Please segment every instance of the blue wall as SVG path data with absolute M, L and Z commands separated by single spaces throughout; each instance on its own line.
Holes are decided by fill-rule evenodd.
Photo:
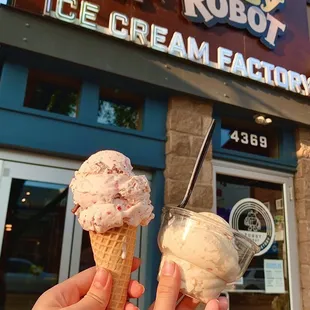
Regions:
M 83 83 L 78 114 L 77 118 L 73 118 L 48 112 L 31 109 L 23 106 L 28 74 L 28 68 L 7 63 L 3 67 L 0 83 L 0 121 L 2 129 L 0 136 L 0 144 L 14 146 L 46 152 L 55 153 L 84 158 L 101 149 L 116 149 L 130 157 L 134 165 L 152 168 L 164 169 L 165 165 L 166 120 L 167 106 L 166 102 L 149 98 L 145 100 L 142 131 L 97 124 L 98 102 L 100 85 L 91 84 L 87 81 Z
M 155 207 L 156 219 L 149 225 L 148 236 L 147 261 L 142 263 L 147 264 L 148 274 L 146 286 L 145 304 L 149 305 L 154 299 L 157 283 L 157 277 L 160 255 L 157 245 L 157 235 L 160 223 L 160 216 L 164 201 L 164 179 L 166 130 L 167 100 L 146 97 L 144 104 L 143 117 L 143 127 L 142 131 L 97 124 L 98 104 L 100 85 L 95 83 L 90 83 L 87 77 L 83 83 L 81 92 L 78 118 L 73 118 L 48 112 L 31 109 L 23 106 L 28 76 L 28 68 L 17 64 L 5 63 L 2 70 L 0 82 L 0 145 L 8 147 L 27 149 L 40 153 L 41 152 L 74 158 L 78 157 L 82 159 L 101 149 L 115 149 L 127 155 L 131 160 L 134 166 L 147 168 L 153 172 L 152 191 L 152 200 Z M 122 84 L 121 77 L 118 83 Z

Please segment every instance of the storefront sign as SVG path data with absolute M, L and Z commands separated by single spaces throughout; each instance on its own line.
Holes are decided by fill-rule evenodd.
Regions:
M 208 27 L 212 27 L 219 23 L 226 23 L 236 28 L 247 29 L 249 33 L 256 37 L 260 38 L 261 42 L 269 48 L 274 49 L 276 45 L 276 39 L 284 33 L 286 29 L 286 25 L 274 17 L 272 14 L 283 7 L 285 0 L 211 0 L 207 1 L 197 0 L 183 0 L 183 15 L 190 21 L 197 23 L 203 23 Z
M 235 204 L 231 211 L 229 220 L 229 224 L 234 228 L 255 242 L 260 248 L 260 252 L 255 256 L 259 256 L 265 254 L 271 247 L 274 241 L 275 235 L 275 227 L 272 215 L 266 206 L 261 202 L 255 199 L 250 198 L 246 198 L 241 200 Z
M 160 52 L 166 53 L 178 57 L 209 67 L 236 75 L 248 78 L 258 82 L 277 87 L 306 96 L 310 96 L 310 79 L 304 75 L 267 62 L 256 58 L 250 57 L 245 59 L 241 53 L 234 53 L 232 50 L 221 47 L 217 47 L 217 59 L 215 62 L 210 60 L 210 50 L 212 47 L 208 42 L 204 41 L 199 45 L 194 37 L 184 37 L 181 32 L 175 32 L 168 36 L 169 29 L 156 24 L 150 24 L 144 20 L 114 11 L 109 14 L 109 23 L 108 27 L 104 27 L 98 24 L 97 19 L 99 12 L 104 9 L 97 4 L 88 1 L 68 0 L 58 0 L 53 11 L 52 9 L 53 5 L 52 0 L 47 0 L 45 4 L 44 14 L 69 23 L 74 24 L 120 39 L 133 42 Z M 171 36 L 170 40 L 166 39 Z
M 265 259 L 264 262 L 265 287 L 265 292 L 267 293 L 274 294 L 278 294 L 285 293 L 285 284 L 284 279 L 283 264 L 283 260 L 273 260 Z
M 246 145 L 250 145 L 254 147 L 263 148 L 267 148 L 268 145 L 267 138 L 266 136 L 259 135 L 253 134 L 243 131 L 239 132 L 238 130 L 234 130 L 231 134 L 229 138 L 233 140 L 237 143 L 241 143 Z
M 247 128 L 248 124 L 241 121 L 237 123 L 227 122 L 224 119 L 221 123 L 221 148 L 223 149 L 235 151 L 271 158 L 278 158 L 279 156 L 278 148 L 279 142 L 279 135 L 277 130 L 269 130 L 269 128 L 263 128 L 259 125 L 253 125 L 251 129 Z

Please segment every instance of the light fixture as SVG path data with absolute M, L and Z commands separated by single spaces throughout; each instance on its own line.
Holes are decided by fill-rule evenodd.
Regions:
M 272 119 L 270 118 L 266 118 L 265 122 L 267 123 L 265 124 L 271 124 L 272 123 Z
M 12 231 L 12 224 L 6 224 L 5 226 L 5 230 L 8 231 Z
M 254 119 L 257 124 L 262 125 L 268 125 L 272 123 L 272 119 L 261 114 L 258 114 L 254 116 Z
M 24 204 L 26 202 L 26 198 L 22 198 L 21 202 L 22 201 Z
M 25 195 L 30 196 L 31 193 L 29 191 L 25 193 L 27 194 Z

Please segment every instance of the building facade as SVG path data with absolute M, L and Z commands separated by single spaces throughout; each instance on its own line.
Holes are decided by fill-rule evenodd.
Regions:
M 217 121 L 212 143 L 188 207 L 197 212 L 211 211 L 220 215 L 234 227 L 258 243 L 260 251 L 242 278 L 229 286 L 223 294 L 228 297 L 230 310 L 260 309 L 269 310 L 310 310 L 310 95 L 309 62 L 310 52 L 308 10 L 307 1 L 265 0 L 178 1 L 116 0 L 28 0 L 0 0 L 0 264 L 0 309 L 28 310 L 44 290 L 94 264 L 88 236 L 77 223 L 72 213 L 72 196 L 68 187 L 74 172 L 89 155 L 101 149 L 115 149 L 130 157 L 136 173 L 146 175 L 151 185 L 156 217 L 149 226 L 138 230 L 136 255 L 142 257 L 143 265 L 133 276 L 147 286 L 144 298 L 135 302 L 140 309 L 146 310 L 154 299 L 160 255 L 157 245 L 157 237 L 162 207 L 181 203 L 204 136 L 212 119 Z

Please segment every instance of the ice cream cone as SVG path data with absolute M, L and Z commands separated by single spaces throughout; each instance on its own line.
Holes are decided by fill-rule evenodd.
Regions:
M 127 294 L 135 248 L 137 228 L 126 224 L 125 223 L 122 227 L 110 229 L 105 233 L 97 233 L 93 231 L 90 231 L 90 238 L 95 262 L 97 267 L 105 268 L 111 272 L 113 280 L 113 285 L 111 298 L 107 310 L 123 310 L 128 298 Z

